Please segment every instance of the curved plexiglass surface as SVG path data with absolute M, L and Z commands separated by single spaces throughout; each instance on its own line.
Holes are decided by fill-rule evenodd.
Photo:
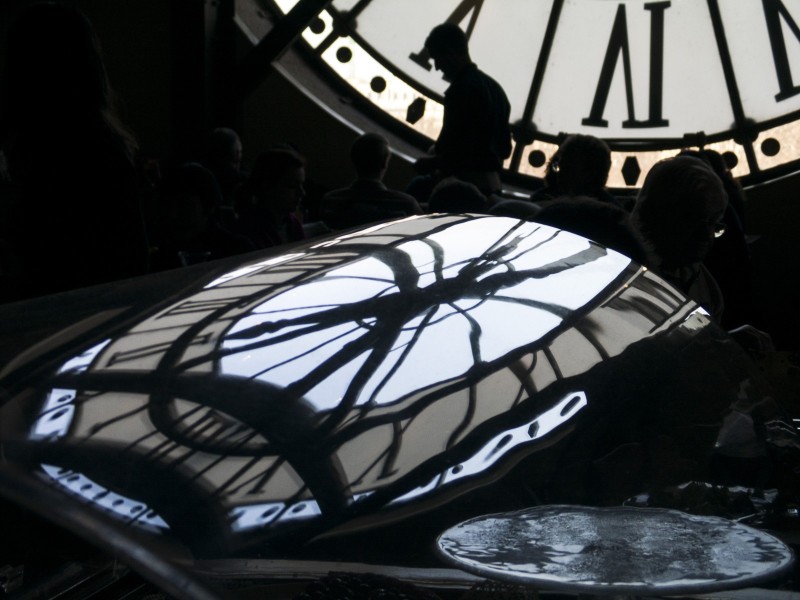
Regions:
M 49 368 L 16 379 L 13 397 L 0 411 L 5 459 L 80 504 L 148 535 L 173 537 L 204 557 L 229 557 L 241 552 L 277 553 L 279 540 L 306 538 L 327 531 L 369 528 L 412 518 L 497 483 L 518 476 L 524 462 L 524 485 L 544 498 L 571 499 L 603 489 L 585 485 L 595 474 L 574 475 L 575 465 L 586 467 L 618 446 L 664 434 L 685 438 L 685 451 L 695 457 L 713 449 L 715 430 L 742 387 L 733 365 L 739 356 L 698 307 L 661 280 L 623 256 L 570 233 L 515 219 L 469 215 L 435 215 L 405 219 L 298 246 L 284 252 L 212 269 L 184 291 L 58 351 Z M 480 501 L 464 510 L 488 512 L 494 501 Z M 630 486 L 643 483 L 650 475 L 628 476 Z M 605 490 L 602 494 L 628 494 L 628 489 Z

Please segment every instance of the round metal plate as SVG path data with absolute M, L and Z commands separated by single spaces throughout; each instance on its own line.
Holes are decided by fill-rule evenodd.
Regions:
M 554 505 L 533 508 L 511 513 L 488 515 L 466 521 L 444 532 L 437 540 L 437 550 L 447 560 L 463 570 L 493 579 L 531 585 L 538 588 L 595 594 L 694 593 L 749 586 L 787 574 L 793 562 L 793 552 L 778 539 L 761 531 L 723 518 L 691 515 L 674 510 L 621 507 L 605 508 Z

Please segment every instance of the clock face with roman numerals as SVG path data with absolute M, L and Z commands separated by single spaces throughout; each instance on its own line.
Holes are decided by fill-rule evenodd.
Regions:
M 334 0 L 303 35 L 308 46 L 339 75 L 387 114 L 435 140 L 442 119 L 441 99 L 447 85 L 424 51 L 424 41 L 432 26 L 445 21 L 457 22 L 469 35 L 472 59 L 505 88 L 511 104 L 516 146 L 506 168 L 525 174 L 542 176 L 545 162 L 565 133 L 582 133 L 604 138 L 614 150 L 611 184 L 638 186 L 650 164 L 683 148 L 700 146 L 724 153 L 735 175 L 756 179 L 793 168 L 800 157 L 794 123 L 800 112 L 800 0 L 545 0 L 534 2 L 524 0 Z M 267 1 L 278 13 L 291 11 L 298 0 Z

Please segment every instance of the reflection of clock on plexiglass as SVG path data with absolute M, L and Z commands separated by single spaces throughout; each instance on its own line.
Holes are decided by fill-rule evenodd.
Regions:
M 546 159 L 565 132 L 590 134 L 605 139 L 614 150 L 611 185 L 638 185 L 650 164 L 680 148 L 702 146 L 723 152 L 735 175 L 758 179 L 771 169 L 789 170 L 800 157 L 794 120 L 800 115 L 800 0 L 402 0 L 333 0 L 302 37 L 325 64 L 390 116 L 435 139 L 441 122 L 441 97 L 447 85 L 424 52 L 424 41 L 432 26 L 445 21 L 457 22 L 469 35 L 471 56 L 478 66 L 499 81 L 510 97 L 516 148 L 506 166 L 509 170 L 541 177 Z M 271 3 L 277 11 L 288 12 L 299 0 L 279 0 Z

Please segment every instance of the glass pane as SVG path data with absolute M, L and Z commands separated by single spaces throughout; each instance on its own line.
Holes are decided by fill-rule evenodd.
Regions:
M 734 119 L 707 4 L 690 0 L 665 2 L 565 0 L 532 121 L 539 132 L 550 134 L 581 132 L 610 140 L 680 138 L 687 132 L 711 135 L 732 129 Z M 483 2 L 407 0 L 401 3 L 387 0 L 373 0 L 362 7 L 354 22 L 358 33 L 375 52 L 375 57 L 349 37 L 337 39 L 321 56 L 335 72 L 385 112 L 434 140 L 440 131 L 443 107 L 425 93 L 443 94 L 448 85 L 435 69 L 426 70 L 420 54 L 431 27 L 460 13 L 460 27 L 471 31 L 470 50 L 476 64 L 503 84 L 512 104 L 512 122 L 522 118 L 553 3 L 509 0 L 501 5 Z M 771 49 L 764 4 L 756 0 L 745 1 L 719 4 L 746 116 L 760 121 L 800 108 L 800 91 L 778 98 L 781 84 Z M 652 152 L 614 152 L 609 186 L 620 188 L 639 186 L 652 163 L 676 154 L 676 150 Z M 790 129 L 782 127 L 761 135 L 756 150 L 760 168 L 767 169 L 798 158 Z M 776 12 L 788 65 L 783 84 L 800 80 L 800 35 L 795 35 L 800 9 L 779 5 L 785 9 Z M 519 172 L 541 178 L 555 146 L 537 141 L 523 151 Z M 651 36 L 663 16 L 664 40 L 661 108 L 650 98 L 657 74 L 651 73 L 651 55 L 658 51 Z M 706 146 L 726 154 L 736 177 L 750 174 L 743 148 L 731 140 Z M 325 10 L 321 15 L 323 30 L 305 30 L 303 37 L 314 48 L 334 30 L 331 15 Z M 615 59 L 613 73 L 606 78 L 609 88 L 605 99 L 599 86 L 603 63 L 611 45 Z M 424 105 L 423 115 L 414 123 L 408 123 L 407 116 L 412 101 Z M 335 0 L 331 6 L 342 14 L 358 6 L 357 0 Z M 630 50 L 630 78 L 625 76 L 622 51 Z M 289 11 L 298 0 L 275 0 L 281 10 Z M 631 105 L 626 98 L 628 82 L 632 87 Z M 611 39 L 616 25 L 622 37 Z M 503 32 L 503 45 L 497 45 L 498 32 Z M 653 127 L 653 120 L 660 116 L 663 122 Z
M 676 155 L 678 151 L 673 149 L 671 150 L 640 152 L 612 152 L 612 162 L 607 185 L 613 188 L 640 187 L 647 173 L 656 162 Z M 626 174 L 629 170 L 633 175 L 628 175 L 628 183 L 626 183 Z
M 533 119 L 539 131 L 555 135 L 561 132 L 581 132 L 610 138 L 680 138 L 684 132 L 704 131 L 709 134 L 730 130 L 734 120 L 706 5 L 690 0 L 675 0 L 671 4 L 632 2 L 587 2 L 583 0 L 566 0 L 560 19 Z M 505 87 L 512 105 L 512 121 L 523 115 L 552 4 L 510 0 L 501 5 L 485 3 L 464 14 L 461 24 L 466 30 L 477 13 L 470 41 L 472 59 Z M 403 3 L 373 0 L 358 17 L 358 32 L 390 63 L 438 95 L 448 86 L 437 71 L 425 69 L 410 57 L 421 51 L 431 25 L 447 20 L 461 3 L 408 0 Z M 658 51 L 650 37 L 658 15 L 664 18 L 664 74 L 650 73 L 652 51 Z M 607 96 L 597 93 L 604 60 L 611 44 L 615 67 L 607 80 L 610 84 Z M 663 81 L 662 109 L 651 102 L 651 83 Z M 624 121 L 656 121 L 658 116 L 669 123 L 643 127 L 624 127 Z M 629 49 L 631 62 L 630 80 L 626 79 L 622 61 L 623 48 Z M 609 43 L 616 23 L 623 25 L 618 45 Z M 608 122 L 606 126 L 594 126 L 583 123 L 591 116 Z M 632 90 L 632 107 L 625 98 L 628 81 Z M 503 44 L 498 45 L 498 32 L 502 32 Z M 653 7 L 663 4 L 666 8 L 654 11 Z
M 525 148 L 519 170 L 520 173 L 540 178 L 544 177 L 546 171 L 547 163 L 558 148 L 558 145 L 537 141 Z
M 382 109 L 386 113 L 407 124 L 432 139 L 436 139 L 441 128 L 443 109 L 442 105 L 427 98 L 393 74 L 378 62 L 350 38 L 338 38 L 321 56 L 332 69 L 359 92 Z M 413 124 L 406 120 L 409 105 L 418 98 L 425 100 L 425 108 L 423 116 Z
M 643 138 L 680 138 L 684 132 L 704 131 L 708 134 L 728 130 L 734 121 L 705 3 L 675 0 L 663 10 L 664 30 L 663 94 L 661 112 L 652 105 L 651 85 L 658 82 L 657 74 L 651 72 L 651 51 L 658 51 L 651 39 L 655 11 L 646 8 L 663 3 L 619 2 L 589 2 L 573 0 L 565 3 L 534 119 L 539 130 L 549 132 L 579 132 L 606 138 L 626 139 Z M 632 107 L 628 104 L 622 52 L 624 46 L 620 45 L 605 104 L 602 109 L 595 106 L 604 99 L 599 85 L 614 26 L 619 22 L 625 23 L 630 57 Z M 624 127 L 624 121 L 656 121 L 658 116 L 669 123 L 660 126 Z M 584 120 L 591 115 L 608 122 L 606 127 L 586 125 Z
M 333 8 L 340 12 L 347 12 L 351 10 L 358 2 L 358 0 L 335 0 L 330 4 Z
M 274 0 L 278 7 L 285 13 L 289 11 L 297 4 L 298 0 Z
M 741 177 L 750 174 L 750 169 L 746 157 L 744 147 L 730 140 L 713 144 L 705 145 L 705 149 L 717 151 L 724 156 L 728 164 L 735 163 L 733 167 L 729 167 L 731 172 L 734 177 Z
M 768 169 L 800 158 L 800 125 L 794 122 L 762 132 L 756 140 L 754 146 L 758 163 L 760 169 Z
M 772 45 L 767 26 L 767 4 L 757 0 L 741 0 L 734 3 L 719 2 L 738 85 L 746 116 L 757 121 L 765 121 L 800 109 L 800 90 L 794 88 L 800 81 L 800 41 L 792 29 L 800 20 L 800 6 L 795 2 L 778 2 L 787 13 L 774 13 L 781 30 L 773 32 L 777 53 L 773 55 Z M 785 58 L 788 63 L 782 84 L 780 79 L 778 65 Z

